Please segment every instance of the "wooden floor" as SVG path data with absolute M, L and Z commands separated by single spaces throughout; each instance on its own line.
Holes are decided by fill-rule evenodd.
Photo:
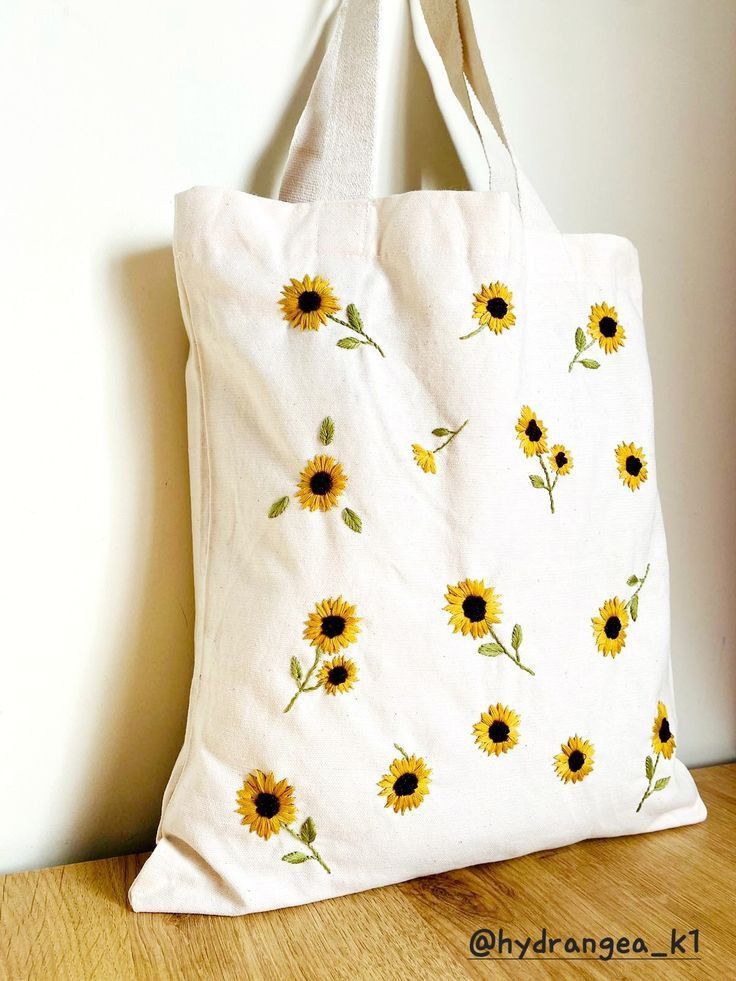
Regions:
M 587 842 L 498 864 L 472 868 L 300 908 L 236 918 L 133 914 L 126 905 L 126 891 L 146 856 L 132 856 L 7 876 L 0 880 L 0 978 L 53 980 L 68 979 L 266 979 L 397 978 L 683 977 L 725 979 L 736 976 L 735 918 L 736 880 L 736 764 L 694 771 L 710 814 L 706 824 L 649 835 Z M 477 930 L 503 931 L 513 939 L 538 938 L 542 928 L 561 938 L 642 937 L 650 951 L 669 951 L 672 930 L 686 937 L 687 951 L 661 962 L 646 954 L 603 962 L 594 957 L 562 961 L 559 947 L 544 959 L 530 950 L 524 960 L 470 958 L 470 938 Z M 692 930 L 699 931 L 699 950 L 694 952 Z

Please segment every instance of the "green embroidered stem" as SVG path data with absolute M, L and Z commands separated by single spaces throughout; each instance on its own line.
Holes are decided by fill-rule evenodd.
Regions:
M 544 462 L 542 454 L 538 454 L 539 461 L 545 477 L 546 485 L 545 489 L 547 490 L 549 496 L 551 511 L 554 515 L 555 511 L 553 496 L 553 491 L 556 484 L 556 478 L 553 485 L 550 481 L 550 475 Z
M 319 663 L 322 653 L 319 649 L 317 651 L 314 661 L 303 680 L 297 684 L 297 691 L 283 711 L 284 713 L 288 713 L 293 706 L 300 695 L 306 691 L 314 691 L 322 685 L 307 687 L 309 681 Z
M 644 802 L 654 793 L 653 784 L 654 778 L 661 754 L 658 753 L 648 781 L 647 788 L 635 812 L 639 813 Z M 650 758 L 648 762 L 651 762 Z
M 349 346 L 357 344 L 369 345 L 375 348 L 381 356 L 385 358 L 385 353 L 377 342 L 366 334 L 362 326 L 362 322 L 356 308 L 350 305 L 348 309 L 352 308 L 354 311 L 352 317 L 349 312 L 349 321 L 345 321 L 332 314 L 327 314 L 328 318 L 352 331 L 364 339 Z
M 408 760 L 409 756 L 406 752 L 399 744 L 395 743 L 394 742 L 394 746 L 405 759 Z
M 649 573 L 650 569 L 650 563 L 648 563 L 646 569 L 644 576 L 640 578 L 637 588 L 627 602 L 623 605 L 628 609 L 635 600 L 642 588 L 645 583 Z
M 331 874 L 331 870 L 311 843 L 306 842 L 300 835 L 292 830 L 289 825 L 285 824 L 281 826 L 296 840 L 307 847 L 311 854 L 312 858 L 318 862 L 328 874 Z
M 451 431 L 451 434 L 448 439 L 439 446 L 432 451 L 433 453 L 437 453 L 446 447 L 467 425 L 470 420 L 466 419 L 462 426 L 455 431 Z
M 492 627 L 491 626 L 490 632 L 494 640 L 503 651 L 504 654 L 511 659 L 514 664 L 531 675 L 535 676 L 535 671 L 521 662 L 520 657 L 517 651 L 515 656 L 510 652 L 500 639 Z
M 460 340 L 463 340 L 471 338 L 475 336 L 479 333 L 484 329 L 486 325 L 481 324 L 478 328 L 467 335 L 460 337 Z
M 593 337 L 588 344 L 581 348 L 577 350 L 575 356 L 570 363 L 568 367 L 568 371 L 571 372 L 575 364 L 583 353 L 595 344 L 595 340 Z

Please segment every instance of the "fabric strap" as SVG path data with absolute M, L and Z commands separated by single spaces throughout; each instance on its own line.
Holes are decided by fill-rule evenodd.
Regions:
M 376 119 L 376 78 L 378 62 L 380 0 L 342 0 L 330 42 L 292 141 L 280 191 L 280 199 L 291 202 L 372 197 Z M 489 168 L 489 188 L 497 186 L 488 150 L 473 109 L 469 87 L 473 92 L 511 164 L 515 186 L 515 197 L 526 226 L 535 230 L 556 231 L 555 226 L 516 162 L 486 71 L 476 36 L 468 0 L 419 0 L 422 15 L 445 69 L 452 90 L 478 136 Z

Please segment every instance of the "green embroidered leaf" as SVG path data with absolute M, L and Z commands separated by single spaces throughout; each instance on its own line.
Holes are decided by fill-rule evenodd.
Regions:
M 599 362 L 589 359 L 581 359 L 580 363 L 586 368 L 591 369 L 598 369 L 600 366 Z
M 292 864 L 301 864 L 310 860 L 310 856 L 304 853 L 298 851 L 294 851 L 282 856 L 282 861 Z
M 577 350 L 581 351 L 585 348 L 586 340 L 584 331 L 578 327 L 575 334 L 575 342 Z
M 354 338 L 350 337 L 346 337 L 341 339 L 337 342 L 337 346 L 344 349 L 352 349 L 356 348 L 361 345 L 360 341 Z
M 432 434 L 437 437 L 445 437 L 451 435 L 452 431 L 446 428 L 442 427 L 437 428 L 432 430 Z
M 633 621 L 636 621 L 638 617 L 638 613 L 639 597 L 637 593 L 632 599 L 629 607 L 631 615 Z
M 666 776 L 668 777 L 661 778 L 656 781 L 654 787 L 654 791 L 660 791 L 666 788 L 670 780 L 670 776 Z
M 362 519 L 353 511 L 347 507 L 342 510 L 342 518 L 345 524 L 353 531 L 357 533 L 362 533 Z
M 545 489 L 545 484 L 543 480 L 540 476 L 534 474 L 529 476 L 530 481 L 533 487 L 537 489 Z
M 635 575 L 631 575 L 627 581 L 627 585 L 629 586 L 633 586 L 637 585 L 639 581 L 637 576 Z
M 312 844 L 316 839 L 317 835 L 315 823 L 311 817 L 307 817 L 303 823 L 300 830 L 300 836 L 303 841 L 308 844 Z
M 349 326 L 357 333 L 363 333 L 363 326 L 360 314 L 357 308 L 354 304 L 349 304 L 346 309 L 346 313 Z
M 293 679 L 297 681 L 297 682 L 301 680 L 302 674 L 302 670 L 300 662 L 296 656 L 292 656 L 290 664 L 290 672 Z
M 496 643 L 487 644 L 481 645 L 478 650 L 479 653 L 486 656 L 495 657 L 505 653 L 503 647 Z
M 647 756 L 645 763 L 645 771 L 647 779 L 650 780 L 652 779 L 654 772 L 654 766 L 653 761 L 651 756 Z
M 511 638 L 511 643 L 512 647 L 516 652 L 520 647 L 522 642 L 523 636 L 522 629 L 519 624 L 515 624 L 513 628 Z
M 335 425 L 333 421 L 330 417 L 326 417 L 322 422 L 320 427 L 319 438 L 322 445 L 326 446 L 332 443 L 335 432 Z
M 289 496 L 284 496 L 272 504 L 269 510 L 268 515 L 269 518 L 274 518 L 279 516 L 286 510 L 289 505 L 290 500 Z

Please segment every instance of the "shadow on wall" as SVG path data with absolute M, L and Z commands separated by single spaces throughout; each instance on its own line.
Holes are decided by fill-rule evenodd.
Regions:
M 139 472 L 131 477 L 129 505 L 134 513 L 110 516 L 110 527 L 136 527 L 136 534 L 127 551 L 129 571 L 121 574 L 121 555 L 112 555 L 103 576 L 121 592 L 114 604 L 117 619 L 100 625 L 98 648 L 115 667 L 103 699 L 97 706 L 86 706 L 94 749 L 87 760 L 75 760 L 70 772 L 79 775 L 75 812 L 66 816 L 72 861 L 147 850 L 153 845 L 164 789 L 183 739 L 192 671 L 194 610 L 185 392 L 185 371 L 188 343 L 180 312 L 171 247 L 115 257 L 111 264 L 109 293 L 119 312 L 115 327 L 123 332 L 115 350 L 124 350 L 124 358 L 116 356 L 106 384 L 125 387 L 121 401 L 130 407 L 130 425 L 135 435 Z M 467 179 L 432 94 L 431 81 L 413 45 L 404 44 L 407 55 L 392 111 L 398 120 L 408 119 L 393 153 L 396 165 L 392 170 L 400 187 L 465 187 Z M 326 30 L 296 85 L 288 107 L 247 182 L 249 192 L 267 196 L 277 193 L 280 174 L 293 132 L 319 66 L 326 43 Z
M 129 513 L 109 516 L 109 525 L 137 529 L 123 556 L 113 554 L 101 576 L 120 592 L 113 605 L 115 620 L 100 624 L 96 647 L 114 667 L 100 704 L 84 707 L 94 728 L 90 758 L 76 762 L 71 772 L 80 774 L 75 813 L 69 815 L 71 840 L 75 853 L 67 860 L 86 859 L 142 850 L 153 846 L 163 791 L 183 739 L 188 695 L 192 672 L 194 612 L 185 383 L 188 343 L 181 317 L 171 247 L 116 257 L 111 263 L 109 292 L 118 310 L 116 327 L 124 336 L 115 339 L 115 356 L 106 385 L 124 388 L 116 402 L 129 405 L 130 426 L 134 434 L 136 473 L 118 475 L 124 484 L 129 478 L 130 495 L 123 505 Z

